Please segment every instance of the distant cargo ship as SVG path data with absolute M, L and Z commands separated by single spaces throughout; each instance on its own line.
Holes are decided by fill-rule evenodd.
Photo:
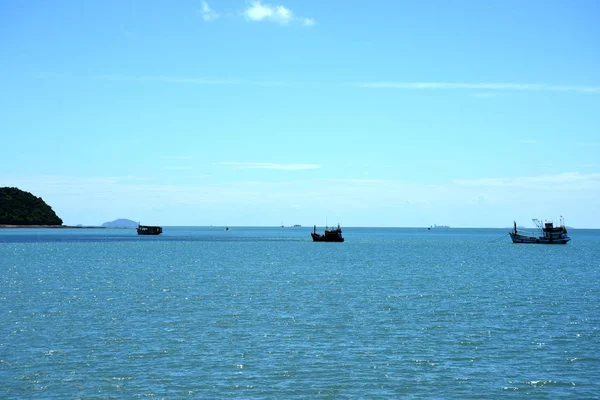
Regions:
M 429 227 L 428 230 L 435 229 L 449 229 L 450 227 L 446 225 L 433 225 Z

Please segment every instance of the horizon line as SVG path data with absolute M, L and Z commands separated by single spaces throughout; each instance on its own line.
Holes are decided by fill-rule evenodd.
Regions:
M 0 224 L 0 229 L 135 229 L 135 226 L 109 226 L 80 224 L 74 225 L 69 224 L 57 225 L 26 225 Z M 490 227 L 457 226 L 455 227 L 438 225 L 438 229 L 434 227 L 437 225 L 423 226 L 353 226 L 349 225 L 344 227 L 350 229 L 358 228 L 361 229 L 415 229 L 434 230 L 465 229 L 507 229 L 512 230 L 513 226 L 495 227 Z M 232 228 L 262 228 L 283 229 L 287 228 L 298 229 L 312 229 L 313 227 L 306 225 L 297 226 L 289 225 L 282 226 L 274 225 L 227 225 L 156 225 L 169 228 L 223 228 L 227 227 Z M 567 228 L 575 230 L 599 230 L 600 227 L 594 228 L 577 228 L 569 225 L 565 225 Z M 540 229 L 534 226 L 516 225 L 523 229 Z M 320 225 L 316 224 L 317 228 L 336 225 Z

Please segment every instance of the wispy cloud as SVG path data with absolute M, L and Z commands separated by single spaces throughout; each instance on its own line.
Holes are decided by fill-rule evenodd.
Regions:
M 300 18 L 301 23 L 305 26 L 311 26 L 315 25 L 316 21 L 312 18 Z
M 237 79 L 223 79 L 204 77 L 192 78 L 194 77 L 183 77 L 160 75 L 142 75 L 138 76 L 128 75 L 105 75 L 103 76 L 95 76 L 94 79 L 99 79 L 113 81 L 151 82 L 170 84 L 193 85 L 216 85 L 220 86 L 235 85 L 263 86 L 267 87 L 282 86 L 289 86 L 294 85 L 294 82 L 274 81 L 256 81 Z
M 398 180 L 376 179 L 290 179 L 296 174 L 288 174 L 287 179 L 256 181 L 223 179 L 212 176 L 178 183 L 164 178 L 127 176 L 89 177 L 49 176 L 9 176 L 0 174 L 0 181 L 5 186 L 17 186 L 45 199 L 67 224 L 97 224 L 119 217 L 145 221 L 156 221 L 164 225 L 206 225 L 223 223 L 249 225 L 264 225 L 274 218 L 273 224 L 279 224 L 279 216 L 294 215 L 294 221 L 313 223 L 315 216 L 329 216 L 330 221 L 337 221 L 338 216 L 343 216 L 342 222 L 353 223 L 365 226 L 423 226 L 442 222 L 454 226 L 505 226 L 506 221 L 524 220 L 534 215 L 552 216 L 558 210 L 568 209 L 570 213 L 569 222 L 597 228 L 599 219 L 594 213 L 600 190 L 600 173 L 585 174 L 569 173 L 539 176 L 461 180 L 431 184 Z M 241 163 L 230 162 L 219 164 L 270 168 L 281 165 L 290 170 L 305 164 Z
M 158 82 L 163 83 L 195 85 L 243 85 L 266 86 L 300 86 L 315 85 L 333 88 L 338 87 L 352 87 L 370 89 L 424 90 L 445 90 L 466 91 L 470 90 L 479 91 L 484 90 L 488 92 L 473 93 L 477 97 L 494 97 L 499 96 L 504 92 L 516 91 L 525 92 L 566 92 L 586 94 L 600 94 L 600 86 L 560 86 L 548 84 L 514 84 L 492 83 L 455 83 L 433 82 L 357 82 L 341 83 L 337 82 L 283 81 L 257 81 L 240 79 L 205 77 L 187 77 L 163 75 L 103 75 L 92 77 L 98 79 L 120 81 Z M 600 142 L 594 142 L 592 146 L 599 146 Z
M 600 188 L 600 173 L 582 174 L 578 172 L 565 172 L 552 175 L 528 176 L 496 178 L 484 178 L 468 180 L 455 180 L 454 183 L 460 186 L 483 187 L 520 188 L 526 188 L 551 189 L 555 190 L 581 188 L 597 187 Z
M 208 3 L 206 1 L 202 1 L 201 4 L 202 7 L 200 11 L 204 20 L 207 21 L 213 21 L 219 18 L 220 16 L 221 15 L 209 7 Z
M 277 5 L 279 6 L 264 5 L 258 1 L 252 3 L 249 7 L 244 10 L 244 14 L 247 19 L 253 21 L 273 21 L 282 24 L 286 24 L 291 21 L 293 13 L 288 9 L 283 6 Z
M 192 170 L 192 167 L 186 166 L 166 166 L 162 168 L 162 169 L 166 171 L 183 171 Z
M 201 85 L 232 85 L 241 84 L 243 81 L 227 79 L 217 79 L 204 77 L 198 78 L 179 77 L 175 76 L 157 75 L 140 75 L 136 76 L 130 75 L 103 75 L 96 78 L 101 79 L 119 81 L 128 81 L 151 82 L 157 82 L 178 84 Z
M 162 155 L 164 156 L 160 156 L 161 159 L 172 160 L 190 160 L 193 158 L 190 156 L 166 156 Z
M 581 147 L 600 147 L 600 142 L 584 141 L 586 142 L 577 142 L 577 145 Z
M 295 171 L 300 170 L 317 169 L 321 167 L 317 164 L 280 164 L 276 163 L 254 162 L 221 162 L 217 164 L 223 165 L 230 166 L 237 169 L 261 169 L 282 170 Z
M 259 1 L 254 1 L 244 10 L 243 14 L 246 20 L 254 22 L 264 22 L 262 21 L 278 23 L 284 26 L 293 22 L 297 22 L 305 26 L 313 26 L 315 22 L 314 18 L 300 17 L 296 17 L 292 10 L 281 5 L 276 5 L 264 4 Z
M 567 85 L 569 86 L 546 84 L 508 83 L 473 83 L 431 82 L 408 82 L 386 81 L 371 81 L 369 82 L 355 82 L 349 83 L 349 85 L 363 88 L 384 89 L 423 90 L 475 90 L 498 91 L 545 91 L 568 92 L 593 93 L 600 93 L 600 86 L 579 86 Z

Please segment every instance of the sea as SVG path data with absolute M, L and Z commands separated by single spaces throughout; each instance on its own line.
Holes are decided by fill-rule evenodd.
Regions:
M 406 399 L 600 399 L 600 230 L 569 230 L 572 241 L 565 245 L 511 244 L 509 229 L 343 228 L 344 243 L 313 243 L 310 237 L 313 227 L 166 227 L 160 236 L 137 236 L 135 229 L 0 229 L 0 399 Z

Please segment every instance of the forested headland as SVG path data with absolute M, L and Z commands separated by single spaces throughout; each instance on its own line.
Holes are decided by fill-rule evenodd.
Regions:
M 63 221 L 43 199 L 32 194 L 14 187 L 0 187 L 0 225 L 62 225 Z

